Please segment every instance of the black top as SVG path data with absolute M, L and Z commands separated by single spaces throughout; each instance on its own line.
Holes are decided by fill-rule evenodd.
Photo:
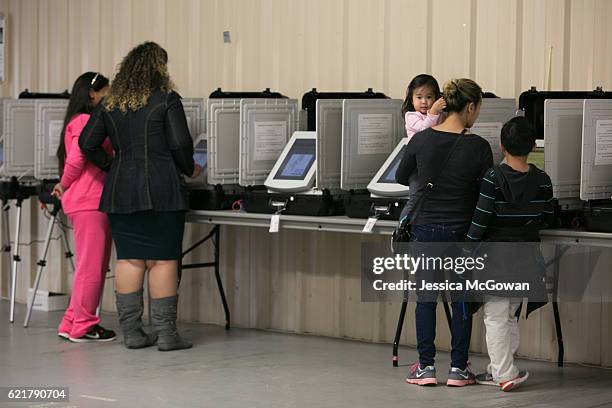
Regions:
M 530 164 L 529 172 L 519 172 L 504 164 L 490 169 L 483 178 L 477 205 L 467 237 L 468 240 L 506 240 L 539 241 L 538 230 L 554 226 L 555 219 L 554 214 L 552 185 L 549 176 L 543 171 Z
M 137 110 L 124 113 L 116 109 L 108 112 L 101 102 L 94 111 L 79 138 L 79 146 L 86 157 L 99 167 L 110 172 L 106 179 L 99 209 L 105 213 L 122 214 L 148 210 L 163 211 L 188 210 L 187 190 L 182 175 L 192 176 L 194 169 L 193 146 L 180 96 L 175 92 L 168 93 L 158 90 L 152 94 L 144 107 Z M 101 146 L 108 135 L 115 151 L 114 157 L 108 156 Z
M 416 170 L 416 183 L 417 193 L 411 196 L 411 202 L 419 200 L 427 183 L 432 181 L 437 175 L 437 180 L 433 188 L 427 192 L 421 203 L 417 204 L 416 213 L 411 215 L 411 224 L 416 225 L 447 223 L 470 223 L 477 200 L 480 179 L 493 164 L 491 147 L 487 141 L 478 135 L 464 134 L 440 173 L 440 168 L 459 134 L 439 131 L 429 128 L 415 134 L 407 145 L 405 153 L 396 173 L 396 182 L 405 185 L 410 185 L 410 175 Z

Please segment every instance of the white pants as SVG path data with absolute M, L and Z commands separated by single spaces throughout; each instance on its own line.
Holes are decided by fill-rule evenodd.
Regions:
M 515 314 L 520 304 L 521 299 L 496 297 L 490 296 L 484 304 L 484 321 L 486 329 L 486 338 L 488 353 L 491 360 L 487 370 L 492 375 L 495 382 L 499 383 L 511 380 L 518 376 L 519 371 L 514 364 L 514 355 L 518 350 L 520 339 L 518 324 Z

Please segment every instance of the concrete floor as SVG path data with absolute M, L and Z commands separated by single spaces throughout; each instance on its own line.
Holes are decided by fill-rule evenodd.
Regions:
M 233 407 L 241 408 L 262 407 L 403 407 L 497 407 L 572 407 L 612 407 L 612 371 L 571 365 L 559 370 L 555 364 L 520 360 L 519 366 L 532 372 L 525 386 L 510 393 L 502 393 L 496 387 L 472 386 L 459 389 L 440 385 L 434 388 L 425 388 L 404 384 L 409 364 L 417 358 L 415 349 L 402 348 L 400 356 L 401 368 L 392 368 L 390 360 L 391 346 L 335 339 L 240 329 L 225 330 L 219 326 L 181 324 L 184 334 L 195 342 L 195 348 L 185 351 L 162 353 L 153 348 L 127 351 L 119 341 L 101 344 L 72 344 L 57 337 L 54 331 L 62 313 L 34 312 L 30 328 L 24 329 L 22 325 L 25 309 L 21 304 L 17 309 L 15 325 L 8 324 L 8 302 L 0 300 L 0 386 L 69 386 L 71 403 L 0 403 L 0 407 Z M 448 353 L 439 353 L 437 364 L 439 381 L 445 380 L 449 359 Z M 472 367 L 477 371 L 486 366 L 486 356 L 472 355 Z M 117 329 L 116 315 L 104 315 L 102 324 Z

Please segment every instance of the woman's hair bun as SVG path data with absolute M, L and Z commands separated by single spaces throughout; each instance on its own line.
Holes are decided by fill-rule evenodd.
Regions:
M 451 79 L 444 84 L 443 96 L 446 102 L 447 106 L 446 110 L 449 112 L 460 112 L 470 103 L 479 104 L 482 98 L 482 90 L 480 86 L 472 80 L 464 78 L 459 79 Z

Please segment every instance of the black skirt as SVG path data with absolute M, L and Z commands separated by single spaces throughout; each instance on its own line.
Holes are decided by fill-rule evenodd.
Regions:
M 113 239 L 116 249 L 117 259 L 164 260 L 180 260 L 182 251 L 182 243 L 185 221 L 185 211 L 160 212 L 154 211 L 142 211 L 128 214 L 108 214 Z

